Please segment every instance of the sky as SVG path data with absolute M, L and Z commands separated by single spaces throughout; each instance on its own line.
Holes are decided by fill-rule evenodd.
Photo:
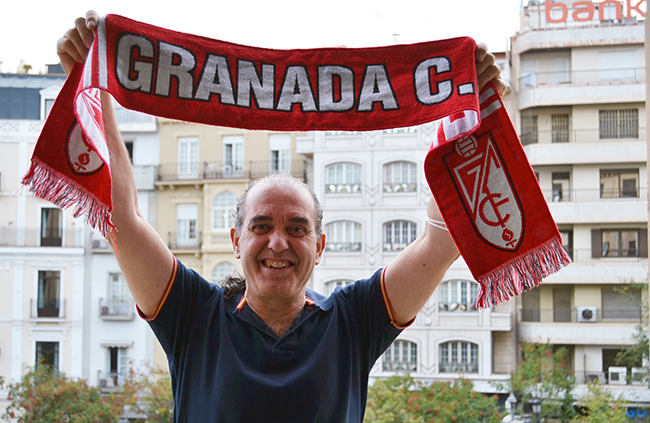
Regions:
M 77 0 L 54 1 L 36 0 L 13 0 L 4 3 L 0 19 L 0 72 L 14 72 L 22 59 L 37 72 L 44 69 L 46 64 L 58 63 L 56 52 L 56 41 L 73 25 L 76 17 L 84 15 L 90 7 L 102 14 L 112 13 L 166 28 L 246 45 L 283 49 L 338 46 L 363 47 L 436 40 L 461 36 L 469 36 L 488 45 L 489 51 L 506 51 L 508 40 L 518 29 L 520 0 L 244 0 L 182 1 L 175 7 L 170 1 L 114 0 L 97 0 L 93 2 Z

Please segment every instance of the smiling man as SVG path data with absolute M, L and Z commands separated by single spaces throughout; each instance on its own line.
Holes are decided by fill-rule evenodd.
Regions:
M 299 180 L 284 176 L 271 176 L 252 183 L 239 200 L 231 236 L 235 256 L 241 260 L 244 278 L 228 280 L 224 288 L 210 283 L 177 260 L 139 211 L 135 184 L 129 157 L 118 130 L 110 96 L 102 91 L 104 126 L 111 159 L 113 208 L 112 219 L 117 229 L 114 244 L 118 261 L 141 314 L 150 324 L 168 356 L 173 388 L 175 422 L 359 422 L 363 422 L 369 374 L 375 362 L 406 325 L 410 324 L 438 285 L 448 267 L 458 256 L 458 252 L 443 223 L 434 200 L 429 203 L 427 220 L 433 222 L 385 268 L 377 270 L 371 277 L 336 291 L 326 298 L 306 288 L 314 268 L 321 261 L 326 238 L 322 231 L 322 210 L 313 191 Z M 63 67 L 68 73 L 75 62 L 84 62 L 98 18 L 96 12 L 89 12 L 86 18 L 79 18 L 57 45 Z M 494 59 L 481 44 L 476 53 L 478 83 L 481 87 L 492 79 L 504 90 Z

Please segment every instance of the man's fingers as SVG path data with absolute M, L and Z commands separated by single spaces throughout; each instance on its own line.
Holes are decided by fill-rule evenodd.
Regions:
M 479 74 L 478 81 L 479 87 L 479 91 L 490 81 L 494 79 L 495 81 L 499 77 L 500 73 L 500 69 L 494 65 L 490 65 L 492 66 L 487 67 L 483 72 Z

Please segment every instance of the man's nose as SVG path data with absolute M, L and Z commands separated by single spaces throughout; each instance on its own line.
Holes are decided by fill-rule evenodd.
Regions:
M 268 246 L 272 251 L 277 252 L 282 252 L 288 248 L 288 238 L 287 240 L 288 234 L 283 230 L 279 228 L 273 230 L 269 235 L 269 241 Z

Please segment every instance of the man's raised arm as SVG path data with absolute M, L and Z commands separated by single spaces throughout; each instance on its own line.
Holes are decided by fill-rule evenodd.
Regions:
M 141 311 L 147 316 L 153 315 L 163 295 L 173 271 L 174 258 L 163 241 L 142 215 L 138 207 L 137 192 L 131 164 L 127 150 L 119 132 L 111 97 L 108 93 L 102 91 L 101 95 L 105 134 L 110 156 L 110 165 L 112 180 L 112 197 L 113 201 L 112 222 L 118 230 L 113 232 L 115 237 L 114 246 L 118 262 L 132 294 Z M 64 70 L 69 74 L 75 62 L 83 63 L 93 39 L 93 30 L 97 24 L 99 16 L 95 11 L 89 11 L 84 18 L 78 18 L 75 22 L 75 27 L 69 30 L 57 43 L 57 50 Z M 109 241 L 113 241 L 112 234 L 108 234 Z

